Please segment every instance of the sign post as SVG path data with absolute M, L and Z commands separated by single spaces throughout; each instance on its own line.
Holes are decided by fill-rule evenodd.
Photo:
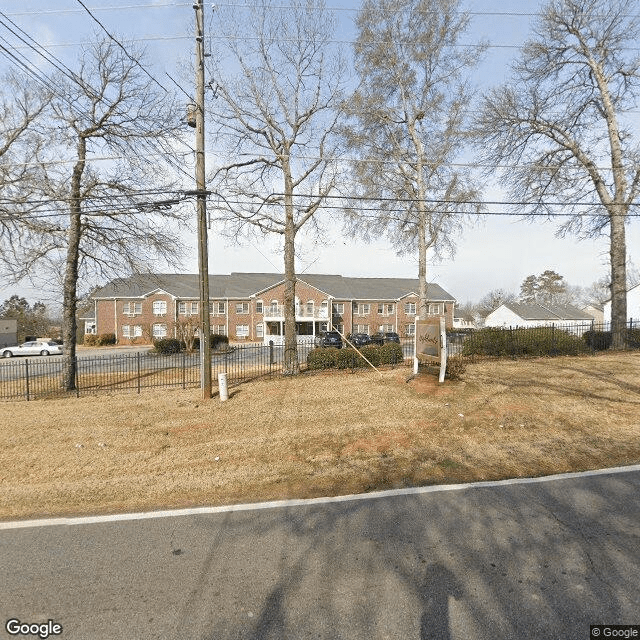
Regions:
M 414 364 L 414 374 L 417 374 L 418 370 L 419 362 L 440 363 L 439 383 L 444 382 L 447 358 L 447 347 L 445 321 L 444 317 L 435 317 L 424 320 L 416 318 L 415 323 Z

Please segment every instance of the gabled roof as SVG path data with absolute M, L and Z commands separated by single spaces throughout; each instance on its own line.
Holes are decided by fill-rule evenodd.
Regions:
M 583 320 L 588 321 L 593 320 L 593 316 L 587 312 L 579 309 L 571 305 L 544 305 L 536 303 L 529 303 L 507 302 L 502 305 L 507 308 L 524 320 Z
M 297 276 L 297 280 L 309 284 L 331 297 L 341 300 L 397 300 L 418 291 L 418 280 L 398 278 L 353 278 L 327 274 L 303 274 Z M 179 299 L 199 297 L 199 279 L 197 274 L 139 274 L 124 278 L 118 278 L 94 292 L 92 297 L 97 299 L 124 298 L 142 298 L 159 289 Z M 247 298 L 267 290 L 283 282 L 284 278 L 283 274 L 273 273 L 240 273 L 234 272 L 228 275 L 209 275 L 210 298 L 214 299 L 225 298 Z M 455 302 L 455 298 L 435 283 L 427 283 L 427 295 L 429 300 Z

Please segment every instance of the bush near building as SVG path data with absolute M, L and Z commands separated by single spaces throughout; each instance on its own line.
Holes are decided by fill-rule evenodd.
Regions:
M 94 334 L 87 334 L 84 336 L 84 340 L 83 344 L 86 346 L 101 346 L 116 345 L 116 337 L 114 333 L 107 333 L 105 334 L 96 335 Z

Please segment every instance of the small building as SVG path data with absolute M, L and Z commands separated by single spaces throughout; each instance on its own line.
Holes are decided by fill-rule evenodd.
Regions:
M 604 324 L 604 309 L 603 305 L 593 303 L 587 305 L 582 308 L 583 311 L 593 316 L 594 320 L 596 324 Z
M 296 329 L 299 342 L 311 341 L 322 331 L 335 329 L 344 334 L 355 333 L 397 332 L 402 336 L 413 336 L 418 305 L 418 280 L 397 278 L 354 278 L 325 274 L 305 274 L 297 277 L 295 293 Z M 195 274 L 143 274 L 115 280 L 92 293 L 95 324 L 93 330 L 96 334 L 114 333 L 119 344 L 148 343 L 154 339 L 184 335 L 184 331 L 196 331 L 199 324 L 199 277 Z M 209 275 L 209 312 L 212 333 L 226 335 L 233 341 L 284 342 L 284 276 L 276 273 L 231 273 L 230 275 Z M 428 283 L 428 314 L 444 317 L 447 328 L 453 327 L 455 299 L 437 284 Z
M 639 284 L 627 290 L 627 319 L 635 323 L 640 321 L 640 284 Z M 611 299 L 604 303 L 604 322 L 611 323 Z
M 16 345 L 17 341 L 17 319 L 11 318 L 0 318 L 0 347 L 4 347 Z
M 485 327 L 536 327 L 557 325 L 566 328 L 580 329 L 580 333 L 589 329 L 594 321 L 594 316 L 571 305 L 544 305 L 537 303 L 506 302 L 502 304 L 485 318 Z

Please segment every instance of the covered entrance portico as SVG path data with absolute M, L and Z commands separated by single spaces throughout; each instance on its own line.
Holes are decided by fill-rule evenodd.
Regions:
M 296 304 L 296 332 L 298 344 L 313 343 L 315 336 L 328 329 L 328 308 L 325 304 L 318 309 L 305 305 Z M 264 321 L 265 325 L 264 344 L 268 345 L 272 340 L 275 345 L 284 345 L 284 306 L 272 304 L 264 309 Z

